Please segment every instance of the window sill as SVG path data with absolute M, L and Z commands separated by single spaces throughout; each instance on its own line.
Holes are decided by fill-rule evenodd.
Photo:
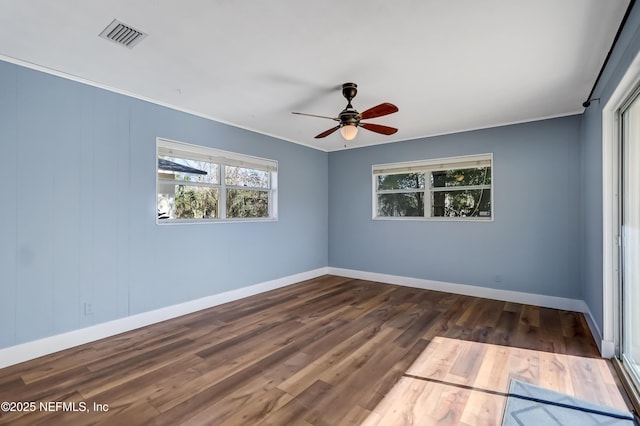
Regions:
M 276 222 L 279 220 L 276 218 L 235 218 L 233 219 L 174 219 L 156 220 L 156 224 L 159 226 L 182 225 L 207 224 L 234 223 L 249 223 L 256 222 L 260 223 L 267 222 Z
M 488 218 L 476 217 L 413 217 L 388 217 L 376 216 L 371 219 L 377 221 L 408 221 L 449 222 L 492 222 L 494 221 L 493 217 Z

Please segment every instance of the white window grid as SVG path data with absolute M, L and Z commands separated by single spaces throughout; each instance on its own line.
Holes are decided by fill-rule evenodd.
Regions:
M 192 223 L 229 222 L 266 221 L 277 220 L 277 174 L 278 166 L 277 161 L 226 151 L 158 138 L 157 143 L 156 168 L 156 180 L 157 184 L 156 195 L 160 184 L 178 185 L 182 184 L 187 186 L 206 187 L 218 189 L 218 214 L 216 218 L 190 219 L 156 219 L 157 223 L 162 224 Z M 182 158 L 191 160 L 208 162 L 217 164 L 217 183 L 191 181 L 179 179 L 167 179 L 158 177 L 157 158 L 166 157 Z M 267 192 L 268 196 L 268 217 L 239 218 L 227 217 L 226 194 L 229 189 Z M 233 166 L 264 171 L 268 172 L 268 182 L 266 187 L 242 185 L 227 185 L 225 178 L 225 166 Z
M 372 166 L 372 220 L 400 220 L 471 221 L 493 221 L 494 213 L 493 192 L 493 154 L 479 154 L 457 157 L 452 157 L 428 160 L 381 164 Z M 489 217 L 439 217 L 431 216 L 432 207 L 431 194 L 435 192 L 461 192 L 469 190 L 491 190 L 491 213 Z M 433 172 L 455 169 L 479 168 L 488 166 L 491 170 L 491 184 L 477 185 L 466 185 L 447 187 L 433 187 L 428 176 Z M 378 195 L 389 194 L 410 194 L 413 193 L 423 193 L 424 216 L 382 216 L 378 214 Z M 383 175 L 404 174 L 409 173 L 424 173 L 424 188 L 409 188 L 382 190 L 378 189 L 378 177 Z

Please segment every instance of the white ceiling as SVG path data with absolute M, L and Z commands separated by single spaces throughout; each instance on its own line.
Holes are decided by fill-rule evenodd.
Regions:
M 0 0 L 0 58 L 40 69 L 279 138 L 329 151 L 346 148 L 339 131 L 319 141 L 313 136 L 336 125 L 333 121 L 290 114 L 295 111 L 336 117 L 346 104 L 339 87 L 345 82 L 356 82 L 359 90 L 352 106 L 361 112 L 384 101 L 398 105 L 399 113 L 367 121 L 399 128 L 393 136 L 383 136 L 361 129 L 355 140 L 345 144 L 347 148 L 405 140 L 460 131 L 581 113 L 627 8 L 630 0 L 400 0 L 392 1 L 370 0 L 272 0 L 268 1 L 216 0 L 122 0 L 100 1 L 72 0 Z M 115 18 L 148 34 L 135 48 L 127 49 L 97 36 Z

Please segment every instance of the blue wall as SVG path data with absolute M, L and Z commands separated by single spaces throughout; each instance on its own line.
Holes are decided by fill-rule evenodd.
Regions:
M 0 348 L 130 315 L 326 266 L 328 225 L 327 160 L 326 153 L 201 118 L 0 61 L 0 136 L 3 194 L 0 205 Z M 277 160 L 279 164 L 279 218 L 278 222 L 230 223 L 172 226 L 156 226 L 155 184 L 156 136 Z M 82 308 L 85 301 L 92 303 L 95 315 L 85 316 Z
M 583 115 L 582 133 L 583 149 L 583 209 L 584 214 L 583 225 L 583 297 L 592 314 L 599 329 L 603 331 L 603 233 L 602 152 L 603 148 L 602 129 L 602 110 L 608 101 L 632 62 L 640 50 L 640 6 L 636 2 L 598 83 L 592 97 L 601 99 L 593 102 Z
M 581 182 L 580 115 L 562 118 L 330 153 L 329 162 L 329 265 L 335 267 L 441 281 L 571 298 L 581 298 Z M 373 164 L 438 158 L 483 153 L 494 153 L 494 222 L 388 221 L 371 219 L 371 168 Z

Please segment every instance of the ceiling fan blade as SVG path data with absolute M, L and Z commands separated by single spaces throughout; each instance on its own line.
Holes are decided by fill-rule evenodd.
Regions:
M 330 119 L 336 121 L 340 121 L 340 119 L 335 117 L 331 117 L 318 115 L 305 113 L 297 112 L 292 112 L 292 114 L 307 116 L 313 117 L 320 118 Z
M 394 113 L 398 111 L 398 108 L 394 105 L 390 103 L 382 103 L 367 110 L 361 113 L 360 116 L 361 119 L 365 119 L 374 118 Z
M 340 128 L 340 126 L 335 126 L 337 127 L 332 128 L 321 133 L 314 137 L 317 139 L 322 138 L 323 138 L 331 134 Z
M 386 126 L 376 124 L 368 123 L 360 123 L 359 126 L 371 131 L 382 134 L 387 135 L 391 135 L 397 132 L 399 130 L 396 128 L 394 128 Z

